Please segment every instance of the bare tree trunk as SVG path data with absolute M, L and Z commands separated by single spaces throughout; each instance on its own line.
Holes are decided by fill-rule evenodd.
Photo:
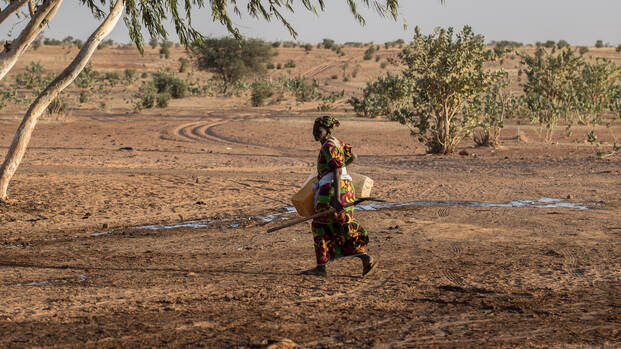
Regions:
M 117 23 L 121 16 L 125 5 L 125 0 L 117 0 L 114 6 L 108 16 L 104 21 L 89 38 L 71 64 L 52 82 L 47 87 L 37 98 L 32 104 L 23 119 L 15 135 L 4 162 L 0 168 L 0 200 L 6 200 L 8 185 L 23 157 L 35 126 L 40 116 L 45 110 L 54 98 L 76 78 L 86 65 L 102 40 L 110 33 Z
M 56 13 L 62 2 L 62 0 L 45 0 L 35 11 L 27 25 L 22 31 L 16 40 L 9 44 L 9 50 L 0 53 L 0 81 L 8 73 L 18 60 L 25 52 L 29 46 L 41 32 L 49 21 Z
M 14 13 L 25 4 L 28 0 L 14 0 L 9 3 L 4 9 L 0 11 L 0 24 L 4 22 L 10 15 Z

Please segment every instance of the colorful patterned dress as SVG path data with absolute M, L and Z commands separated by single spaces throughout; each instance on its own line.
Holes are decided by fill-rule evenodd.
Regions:
M 340 212 L 321 216 L 312 220 L 312 227 L 317 264 L 322 265 L 332 260 L 340 257 L 357 255 L 365 253 L 368 240 L 368 235 L 366 231 L 353 216 L 354 207 L 352 206 Z M 317 168 L 319 180 L 336 168 L 343 168 L 352 155 L 350 145 L 343 143 L 331 136 L 327 141 L 323 142 L 318 158 Z M 330 201 L 334 195 L 334 184 L 330 182 L 319 187 L 315 208 L 316 212 L 331 209 Z M 341 187 L 340 200 L 343 205 L 355 201 L 355 192 L 351 181 L 341 179 Z

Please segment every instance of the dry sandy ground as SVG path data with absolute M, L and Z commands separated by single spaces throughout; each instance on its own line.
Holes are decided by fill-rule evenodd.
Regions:
M 336 135 L 353 144 L 361 159 L 352 169 L 376 180 L 373 194 L 392 201 L 432 201 L 432 206 L 357 212 L 357 216 L 370 232 L 370 252 L 381 261 L 376 273 L 361 279 L 359 260 L 343 259 L 329 265 L 329 278 L 324 280 L 297 274 L 315 263 L 308 223 L 267 234 L 265 230 L 283 221 L 264 223 L 256 216 L 284 212 L 290 197 L 313 167 L 317 146 L 310 136 L 313 113 L 297 114 L 266 110 L 220 110 L 186 107 L 136 115 L 109 115 L 75 112 L 71 122 L 40 123 L 24 161 L 10 187 L 11 202 L 0 207 L 0 347 L 160 347 L 164 346 L 251 347 L 271 338 L 288 338 L 303 347 L 550 347 L 618 347 L 621 342 L 621 161 L 619 155 L 599 160 L 590 147 L 562 141 L 554 146 L 540 143 L 533 128 L 510 126 L 505 130 L 501 150 L 480 149 L 464 144 L 470 156 L 427 156 L 405 128 L 395 123 L 344 116 Z M 585 204 L 590 209 L 443 206 L 444 200 L 498 203 L 545 197 Z M 209 227 L 133 228 L 156 223 L 175 223 L 180 221 L 211 220 Z M 17 124 L 8 120 L 0 123 L 0 145 L 6 150 Z
M 501 149 L 474 148 L 468 141 L 459 146 L 468 156 L 427 156 L 405 127 L 390 122 L 360 119 L 339 113 L 343 125 L 336 135 L 353 145 L 361 160 L 350 169 L 375 179 L 374 195 L 396 202 L 418 201 L 430 204 L 355 213 L 370 233 L 369 251 L 381 261 L 376 273 L 361 279 L 359 260 L 343 259 L 330 264 L 328 280 L 298 275 L 315 263 L 309 224 L 302 224 L 268 234 L 266 230 L 296 216 L 285 212 L 290 198 L 313 168 L 318 149 L 310 134 L 316 105 L 287 101 L 273 110 L 248 108 L 248 98 L 191 98 L 173 101 L 170 108 L 131 114 L 123 98 L 139 87 L 139 81 L 125 92 L 123 87 L 109 88 L 81 106 L 71 104 L 79 90 L 68 93 L 72 110 L 66 121 L 42 121 L 37 127 L 28 152 L 9 189 L 10 203 L 0 205 L 0 347 L 253 347 L 268 339 L 288 338 L 302 347 L 400 348 L 407 347 L 620 347 L 621 337 L 621 155 L 598 159 L 592 146 L 573 142 L 587 131 L 577 128 L 572 138 L 562 138 L 562 126 L 556 131 L 555 144 L 544 144 L 534 127 L 511 124 L 504 129 Z M 347 49 L 345 58 L 316 48 L 308 56 L 300 48 L 282 50 L 275 62 L 296 59 L 297 69 L 271 72 L 318 78 L 322 90 L 352 92 L 380 72 L 380 62 L 362 60 L 363 49 Z M 176 49 L 171 60 L 160 60 L 151 48 L 143 58 L 128 50 L 103 49 L 93 58 L 93 68 L 105 72 L 130 68 L 152 72 L 164 63 L 174 68 L 182 52 Z M 12 74 L 22 71 L 28 62 L 40 60 L 46 68 L 55 72 L 68 63 L 67 49 L 46 47 L 28 54 Z M 560 207 L 508 207 L 464 206 L 467 201 L 504 204 L 516 200 L 534 200 L 552 198 L 589 207 L 585 210 Z M 25 106 L 8 106 L 0 116 L 0 156 L 4 156 Z M 330 76 L 341 75 L 346 62 L 349 72 L 359 64 L 360 75 L 346 83 Z M 621 138 L 621 124 L 597 133 L 606 142 Z M 595 53 L 621 61 L 614 49 L 591 50 Z M 516 74 L 517 58 L 508 58 L 505 68 Z M 381 49 L 379 55 L 390 56 L 399 51 Z M 271 214 L 280 214 L 273 222 L 263 222 Z M 136 227 L 156 224 L 174 224 L 166 227 Z

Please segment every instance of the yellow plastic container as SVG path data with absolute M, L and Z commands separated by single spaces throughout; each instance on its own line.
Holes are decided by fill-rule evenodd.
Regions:
M 306 217 L 313 215 L 315 213 L 314 204 L 314 197 L 315 193 L 312 187 L 312 184 L 315 180 L 317 174 L 316 169 L 304 183 L 302 187 L 292 198 L 292 202 L 297 211 L 301 216 Z M 362 198 L 370 196 L 371 191 L 373 184 L 373 180 L 366 176 L 354 173 L 349 174 L 352 178 L 352 183 L 354 187 L 356 198 Z

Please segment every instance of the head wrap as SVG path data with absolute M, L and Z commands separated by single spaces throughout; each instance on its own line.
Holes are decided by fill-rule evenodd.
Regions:
M 320 117 L 316 118 L 315 123 L 316 123 L 324 127 L 329 131 L 333 130 L 336 125 L 336 127 L 340 126 L 340 122 L 334 117 L 329 115 L 325 115 Z

